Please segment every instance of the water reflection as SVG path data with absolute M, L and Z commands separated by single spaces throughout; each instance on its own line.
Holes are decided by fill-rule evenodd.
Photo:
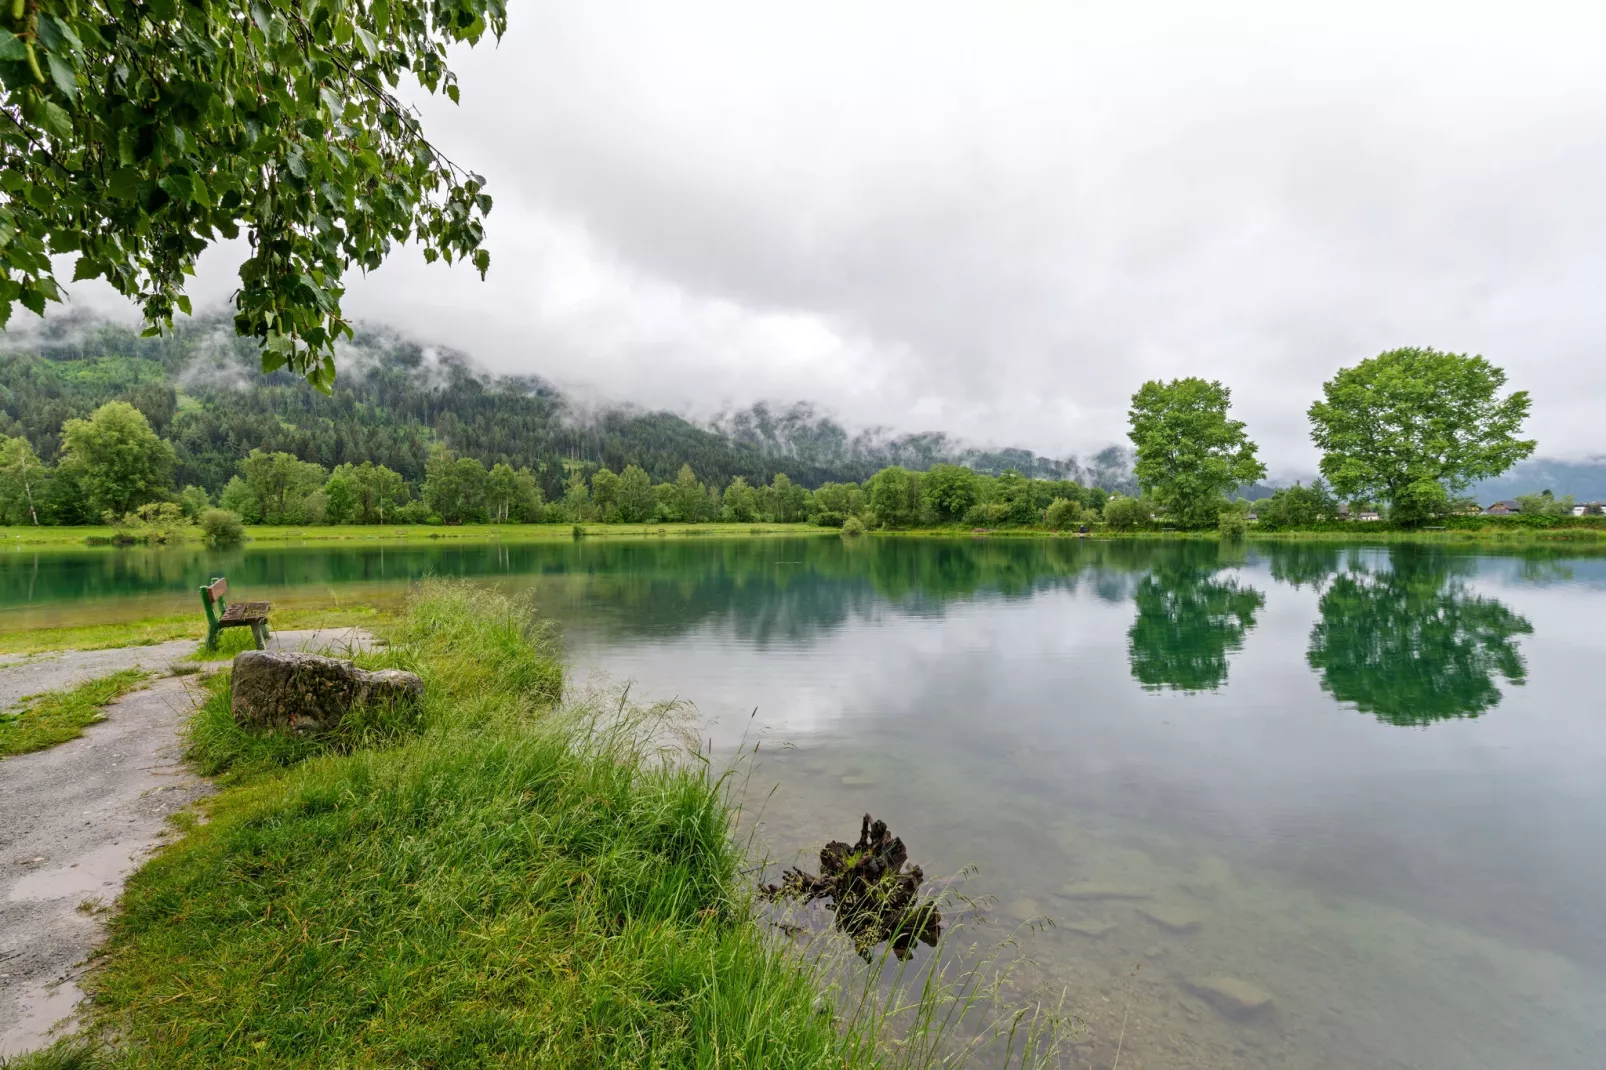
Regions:
M 1502 698 L 1495 676 L 1520 685 L 1525 681 L 1527 668 L 1514 640 L 1534 632 L 1530 622 L 1497 600 L 1474 593 L 1467 584 L 1470 562 L 1410 547 L 1395 547 L 1385 569 L 1356 564 L 1333 577 L 1319 603 L 1320 619 L 1311 632 L 1308 662 L 1320 675 L 1323 689 L 1390 724 L 1418 726 L 1454 717 L 1474 717 L 1494 707 Z
M 1264 595 L 1235 577 L 1219 575 L 1229 564 L 1216 544 L 1188 544 L 1141 579 L 1133 596 L 1139 615 L 1128 633 L 1131 673 L 1146 690 L 1208 691 L 1221 687 L 1227 680 L 1228 654 L 1241 649 L 1245 635 L 1254 626 L 1256 613 L 1265 603 Z

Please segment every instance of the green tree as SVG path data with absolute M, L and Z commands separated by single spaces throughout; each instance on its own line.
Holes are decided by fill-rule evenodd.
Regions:
M 892 466 L 878 471 L 866 484 L 867 503 L 878 524 L 890 528 L 911 527 L 918 523 L 920 515 L 919 479 L 916 474 L 900 466 Z
M 288 524 L 314 522 L 315 518 L 307 500 L 324 485 L 325 473 L 322 466 L 301 460 L 286 452 L 269 453 L 254 448 L 239 466 L 240 473 L 251 496 L 257 504 L 260 522 L 266 524 Z M 235 509 L 234 505 L 225 503 L 224 508 Z
M 174 453 L 172 445 L 157 436 L 142 413 L 127 402 L 110 402 L 98 408 L 88 419 L 70 419 L 62 425 L 63 454 L 58 468 L 68 474 L 86 497 L 89 508 L 96 514 L 109 512 L 120 517 L 144 503 L 161 498 L 170 492 Z
M 806 489 L 794 482 L 785 473 L 777 473 L 773 478 L 770 488 L 772 503 L 772 519 L 777 522 L 786 523 L 796 523 L 806 519 L 808 510 L 808 497 Z
M 1498 397 L 1507 380 L 1504 372 L 1481 357 L 1445 353 L 1430 349 L 1403 348 L 1389 351 L 1342 370 L 1323 386 L 1324 398 L 1309 407 L 1313 441 L 1323 453 L 1319 467 L 1338 495 L 1346 499 L 1379 499 L 1389 504 L 1391 519 L 1410 524 L 1446 511 L 1451 497 L 1476 480 L 1496 476 L 1533 452 L 1536 442 L 1517 438 L 1531 405 L 1524 390 Z
M 1267 530 L 1287 530 L 1310 526 L 1322 520 L 1337 517 L 1338 504 L 1322 479 L 1318 478 L 1308 486 L 1296 482 L 1293 486 L 1277 488 L 1269 498 L 1257 502 L 1255 506 L 1260 525 Z
M 1134 499 L 1120 494 L 1109 497 L 1103 507 L 1102 515 L 1105 523 L 1114 530 L 1123 531 L 1132 530 L 1149 523 L 1152 518 L 1152 513 L 1146 500 Z
M 458 100 L 457 80 L 447 64 L 449 46 L 505 31 L 505 0 L 388 0 L 379 4 L 307 3 L 299 0 L 207 0 L 137 3 L 126 0 L 20 0 L 0 10 L 0 103 L 7 119 L 0 141 L 0 328 L 17 302 L 37 313 L 60 296 L 50 255 L 76 251 L 75 278 L 100 278 L 139 303 L 152 325 L 171 325 L 174 310 L 190 312 L 182 287 L 200 255 L 216 238 L 250 234 L 250 254 L 241 268 L 234 327 L 261 342 L 264 371 L 286 365 L 327 391 L 334 380 L 334 341 L 352 333 L 340 307 L 346 270 L 377 268 L 394 243 L 418 242 L 427 259 L 470 260 L 482 276 L 488 267 L 481 221 L 492 205 L 480 178 L 456 166 L 425 140 L 415 112 L 394 95 L 403 78 Z
M 682 464 L 677 474 L 673 492 L 673 500 L 676 513 L 675 519 L 687 523 L 694 523 L 708 518 L 708 493 L 704 486 L 697 478 L 690 464 Z
M 353 465 L 348 463 L 336 467 L 330 474 L 324 485 L 324 498 L 325 518 L 331 524 L 345 524 L 350 522 L 358 515 L 358 484 Z
M 993 489 L 993 504 L 997 506 L 995 522 L 1016 525 L 1027 525 L 1035 523 L 1040 519 L 1034 493 L 1033 482 L 1015 470 L 1007 470 L 995 478 Z
M 198 521 L 200 515 L 212 506 L 211 499 L 204 488 L 191 484 L 185 486 L 179 495 L 179 503 L 185 517 L 191 521 Z
M 1552 491 L 1547 489 L 1536 494 L 1520 495 L 1515 499 L 1523 515 L 1558 517 L 1571 515 L 1575 502 L 1574 497 L 1570 495 L 1557 498 Z
M 431 449 L 426 466 L 426 478 L 421 492 L 427 509 L 448 524 L 461 523 L 477 516 L 483 507 L 486 471 L 480 461 L 471 457 L 461 457 L 441 443 Z
M 1518 685 L 1525 680 L 1525 664 L 1515 645 L 1516 638 L 1534 631 L 1530 622 L 1500 602 L 1474 593 L 1455 571 L 1456 561 L 1443 553 L 1398 546 L 1391 551 L 1388 569 L 1351 569 L 1337 574 L 1319 599 L 1319 621 L 1312 630 L 1307 660 L 1320 674 L 1322 688 L 1338 699 L 1393 725 L 1424 725 L 1448 718 L 1477 716 L 1498 704 L 1501 694 L 1494 678 L 1498 675 Z
M 393 511 L 406 503 L 409 494 L 403 476 L 386 466 L 365 461 L 350 470 L 354 480 L 356 519 L 363 524 L 385 524 L 387 510 Z
M 934 520 L 940 523 L 955 523 L 962 520 L 979 499 L 977 475 L 971 468 L 956 465 L 940 464 L 930 468 L 921 479 L 921 498 Z
M 809 516 L 812 521 L 821 526 L 832 527 L 841 526 L 848 517 L 856 516 L 864 510 L 864 495 L 858 484 L 826 482 L 820 485 L 809 495 Z
M 1266 467 L 1256 458 L 1256 447 L 1245 434 L 1243 422 L 1229 419 L 1230 391 L 1219 382 L 1184 377 L 1167 383 L 1148 381 L 1134 394 L 1129 412 L 1130 436 L 1136 450 L 1135 475 L 1143 492 L 1162 506 L 1182 527 L 1199 528 L 1216 525 L 1223 496 L 1232 489 L 1264 477 Z
M 1065 498 L 1055 498 L 1045 510 L 1045 524 L 1052 530 L 1064 530 L 1081 523 L 1083 514 L 1082 507 L 1075 501 Z
M 8 524 L 24 522 L 37 526 L 41 524 L 38 502 L 45 499 L 49 471 L 34 451 L 28 440 L 22 436 L 9 437 L 0 435 L 0 523 Z
M 260 523 L 262 518 L 262 505 L 244 479 L 237 475 L 233 475 L 219 494 L 219 505 L 221 510 L 237 514 L 245 523 Z
M 563 506 L 565 518 L 572 521 L 581 521 L 589 518 L 591 513 L 591 501 L 589 485 L 583 472 L 577 468 L 565 483 Z
M 490 471 L 485 482 L 485 502 L 492 521 L 500 523 L 514 522 L 527 523 L 540 521 L 543 509 L 542 494 L 533 474 L 527 467 L 514 468 L 506 463 L 497 463 Z
M 602 468 L 593 473 L 591 480 L 592 498 L 600 520 L 607 521 L 614 521 L 618 519 L 618 499 L 620 476 L 609 469 Z
M 721 500 L 720 513 L 721 519 L 729 522 L 746 523 L 756 520 L 758 509 L 758 497 L 753 487 L 749 485 L 743 477 L 737 476 L 724 490 Z
M 635 465 L 628 465 L 620 475 L 618 494 L 618 506 L 621 520 L 630 523 L 644 522 L 651 518 L 655 504 L 650 477 L 646 471 Z

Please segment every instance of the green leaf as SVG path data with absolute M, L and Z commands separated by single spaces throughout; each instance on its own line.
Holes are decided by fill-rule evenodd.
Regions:
M 459 87 L 455 84 L 449 84 L 446 88 L 446 94 L 454 104 L 460 103 L 460 96 Z
M 53 101 L 45 101 L 40 111 L 39 123 L 50 134 L 65 141 L 71 138 L 73 131 L 71 116 L 68 112 Z
M 27 48 L 21 39 L 15 35 L 8 32 L 0 31 L 0 60 L 25 63 L 27 59 Z
M 187 315 L 193 315 L 191 299 L 186 295 L 180 294 L 175 297 L 175 303 L 178 309 Z
M 76 77 L 76 70 L 56 53 L 52 52 L 47 57 L 48 64 L 53 82 L 70 101 L 76 102 L 79 90 Z
M 211 193 L 203 179 L 199 174 L 191 175 L 191 184 L 190 199 L 195 203 L 210 207 L 213 202 Z

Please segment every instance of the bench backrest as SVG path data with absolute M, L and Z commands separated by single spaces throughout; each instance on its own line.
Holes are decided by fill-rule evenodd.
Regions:
M 226 579 L 222 577 L 217 577 L 209 584 L 200 588 L 203 605 L 210 625 L 216 625 L 220 611 L 228 608 L 225 598 L 228 588 Z

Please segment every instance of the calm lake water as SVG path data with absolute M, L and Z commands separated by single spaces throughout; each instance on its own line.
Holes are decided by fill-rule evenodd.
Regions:
M 195 587 L 222 571 L 242 597 L 322 604 L 394 597 L 423 574 L 475 576 L 535 590 L 544 610 L 561 622 L 576 684 L 600 672 L 642 697 L 691 700 L 717 747 L 762 738 L 749 794 L 764 804 L 759 836 L 776 856 L 810 858 L 826 838 L 853 838 L 863 811 L 886 818 L 930 876 L 976 867 L 964 890 L 995 898 L 998 932 L 1042 914 L 1056 926 L 1023 935 L 1022 992 L 1052 995 L 1087 1020 L 1074 1065 L 1108 1066 L 1125 1021 L 1121 1067 L 1606 1068 L 1606 557 L 1508 556 L 1431 548 L 1190 543 L 816 538 L 416 546 L 306 545 L 217 554 L 185 549 L 0 554 L 0 631 L 199 610 Z M 1270 1007 L 1236 1019 L 1205 998 L 1220 978 L 1268 994 Z

